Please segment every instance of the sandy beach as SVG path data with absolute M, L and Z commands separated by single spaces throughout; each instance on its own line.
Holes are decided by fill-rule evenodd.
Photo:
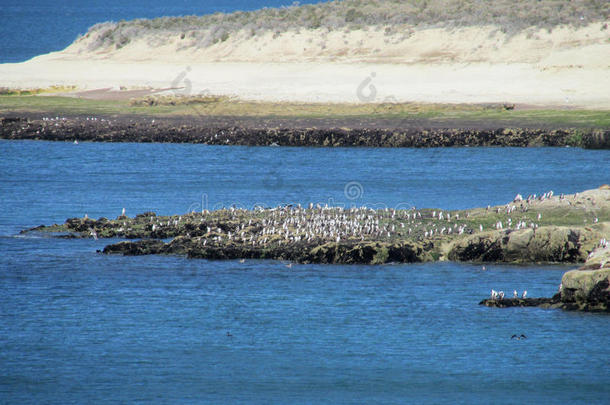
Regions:
M 597 23 L 584 28 L 576 29 L 566 27 L 508 36 L 491 27 L 474 27 L 458 29 L 430 29 L 417 31 L 407 38 L 384 35 L 382 31 L 330 32 L 305 31 L 285 34 L 276 39 L 268 35 L 253 39 L 238 35 L 224 42 L 200 49 L 173 38 L 158 46 L 151 46 L 155 38 L 143 38 L 118 49 L 111 48 L 94 52 L 88 51 L 88 44 L 93 38 L 82 37 L 63 51 L 40 56 L 26 62 L 0 65 L 0 86 L 12 88 L 40 88 L 56 85 L 76 85 L 79 90 L 155 88 L 173 88 L 170 92 L 192 95 L 203 93 L 234 96 L 246 100 L 347 103 L 390 102 L 479 103 L 515 103 L 521 107 L 534 106 L 568 108 L 610 109 L 610 34 Z

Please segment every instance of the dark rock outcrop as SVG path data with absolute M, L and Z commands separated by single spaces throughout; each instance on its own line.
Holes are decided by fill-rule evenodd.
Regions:
M 479 305 L 483 305 L 489 307 L 505 308 L 512 307 L 545 307 L 549 308 L 558 305 L 560 302 L 559 296 L 557 295 L 552 298 L 523 298 L 485 299 L 480 302 Z
M 231 243 L 205 245 L 201 239 L 179 236 L 167 244 L 159 240 L 144 239 L 139 241 L 121 242 L 104 247 L 103 253 L 110 254 L 138 255 L 155 254 L 169 254 L 186 255 L 191 258 L 201 258 L 217 260 L 236 259 L 266 259 L 285 260 L 303 263 L 317 263 L 366 264 L 379 264 L 393 262 L 415 263 L 433 260 L 431 255 L 419 244 L 407 242 L 394 244 L 388 243 L 328 243 L 321 245 L 308 244 L 304 243 L 282 246 L 272 245 L 258 247 L 251 247 L 247 245 Z
M 552 129 L 540 128 L 506 128 L 460 127 L 452 128 L 424 127 L 401 120 L 380 126 L 367 125 L 350 127 L 328 125 L 324 127 L 311 126 L 305 127 L 284 122 L 279 126 L 242 122 L 235 119 L 216 117 L 214 122 L 207 118 L 201 121 L 193 120 L 181 121 L 143 118 L 86 120 L 80 117 L 47 121 L 17 117 L 0 118 L 0 139 L 22 139 L 64 141 L 129 142 L 196 143 L 215 145 L 239 145 L 258 146 L 279 145 L 283 146 L 364 147 L 441 147 L 464 146 L 571 146 L 589 148 L 610 149 L 610 130 L 577 128 Z
M 131 241 L 125 241 L 106 246 L 103 250 L 103 253 L 110 254 L 122 254 L 128 256 L 133 256 L 155 254 L 162 253 L 166 244 L 163 241 L 154 239 L 147 239 L 133 242 Z

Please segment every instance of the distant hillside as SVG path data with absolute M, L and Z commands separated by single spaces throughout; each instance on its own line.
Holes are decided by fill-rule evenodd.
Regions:
M 509 36 L 527 30 L 552 29 L 557 26 L 566 25 L 578 28 L 596 22 L 608 21 L 610 14 L 610 3 L 606 0 L 344 0 L 302 6 L 295 2 L 293 6 L 278 8 L 267 8 L 250 12 L 220 13 L 202 16 L 169 17 L 100 23 L 92 27 L 78 42 L 85 46 L 86 51 L 108 51 L 119 49 L 140 38 L 146 37 L 150 46 L 162 46 L 177 39 L 182 43 L 178 49 L 202 49 L 226 41 L 237 34 L 253 38 L 271 34 L 274 38 L 288 32 L 298 33 L 302 30 L 320 30 L 347 33 L 371 28 L 382 29 L 385 36 L 406 39 L 416 30 L 427 28 L 451 28 L 481 26 L 494 26 Z

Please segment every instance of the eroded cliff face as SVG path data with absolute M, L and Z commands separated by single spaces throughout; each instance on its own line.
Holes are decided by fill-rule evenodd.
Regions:
M 602 237 L 601 233 L 590 228 L 546 226 L 535 229 L 501 230 L 480 233 L 455 241 L 449 250 L 448 259 L 456 261 L 491 262 L 528 263 L 537 262 L 551 262 L 574 263 L 583 262 L 594 246 Z

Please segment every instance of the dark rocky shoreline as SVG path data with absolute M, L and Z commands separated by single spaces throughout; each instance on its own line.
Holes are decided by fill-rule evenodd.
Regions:
M 398 120 L 363 121 L 355 118 L 351 120 L 243 119 L 232 117 L 190 118 L 186 117 L 159 118 L 126 116 L 118 117 L 45 117 L 30 114 L 22 116 L 0 117 L 0 139 L 11 139 L 59 141 L 124 142 L 192 143 L 214 145 L 280 146 L 355 147 L 444 147 L 467 146 L 509 146 L 513 147 L 552 146 L 557 147 L 566 146 L 601 149 L 610 149 L 610 130 L 579 128 L 526 128 L 510 127 L 502 128 L 477 125 L 470 127 L 447 127 L 429 126 L 425 123 L 410 122 L 406 124 Z

